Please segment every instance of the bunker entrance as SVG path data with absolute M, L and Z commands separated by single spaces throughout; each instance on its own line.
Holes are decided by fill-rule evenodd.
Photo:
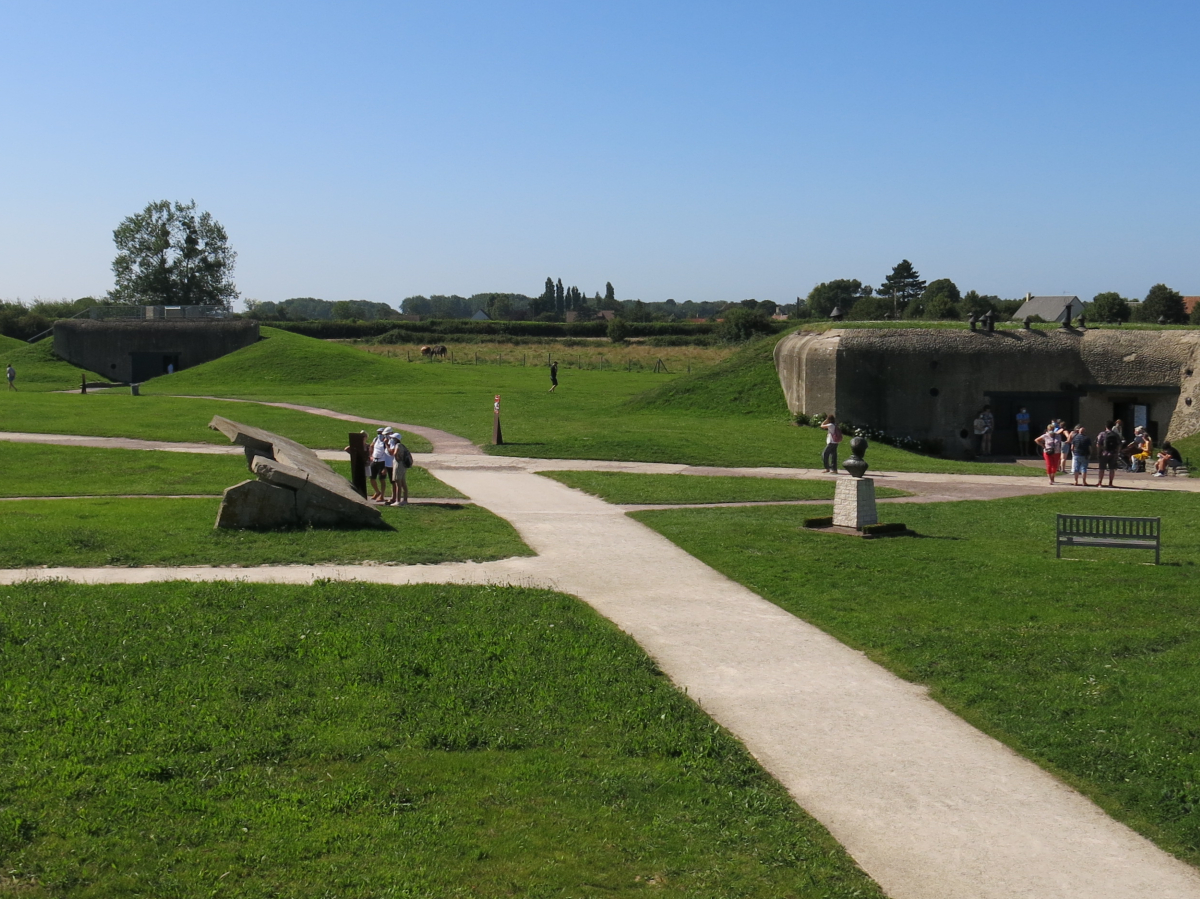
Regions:
M 138 383 L 143 382 L 179 369 L 180 352 L 131 352 L 131 381 Z
M 1060 392 L 1036 392 L 1022 393 L 996 392 L 988 395 L 995 421 L 992 449 L 994 455 L 1016 455 L 1018 451 L 1016 415 L 1023 406 L 1030 415 L 1030 440 L 1043 433 L 1047 424 L 1054 419 L 1062 418 L 1070 429 L 1078 422 L 1078 395 Z

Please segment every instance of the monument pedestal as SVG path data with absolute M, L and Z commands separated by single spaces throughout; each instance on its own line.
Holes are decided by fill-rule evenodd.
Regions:
M 834 526 L 848 527 L 860 530 L 863 526 L 877 524 L 879 520 L 877 515 L 874 482 L 872 478 L 864 477 L 860 478 L 847 477 L 837 480 L 834 502 L 833 521 Z

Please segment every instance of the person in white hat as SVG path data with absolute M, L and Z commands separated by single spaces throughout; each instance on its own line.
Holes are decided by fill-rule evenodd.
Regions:
M 385 431 L 387 427 L 380 427 L 372 444 L 371 451 L 370 483 L 372 490 L 372 500 L 379 502 L 386 500 L 383 490 L 386 485 L 386 478 L 384 474 L 386 453 L 388 440 Z

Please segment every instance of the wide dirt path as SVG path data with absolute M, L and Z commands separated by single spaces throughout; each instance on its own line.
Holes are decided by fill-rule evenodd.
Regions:
M 88 582 L 129 583 L 173 579 L 308 582 L 320 577 L 382 582 L 497 582 L 550 587 L 578 596 L 635 638 L 678 685 L 735 734 L 809 812 L 819 819 L 888 893 L 897 896 L 1079 897 L 1200 897 L 1200 875 L 1109 817 L 1085 798 L 928 698 L 924 689 L 902 681 L 868 659 L 710 568 L 611 505 L 532 473 L 529 468 L 586 468 L 580 463 L 453 454 L 423 454 L 421 461 L 433 474 L 514 525 L 538 556 L 481 564 L 148 569 L 32 570 L 0 572 L 0 582 L 49 576 Z M 978 476 L 936 477 L 943 490 L 948 481 L 979 489 Z M 1003 490 L 1037 488 L 1026 479 L 1001 478 Z M 896 478 L 896 487 L 926 483 L 921 477 Z

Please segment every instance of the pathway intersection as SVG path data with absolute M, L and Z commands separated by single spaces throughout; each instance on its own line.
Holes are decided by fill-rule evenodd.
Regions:
M 1085 897 L 1200 897 L 1200 874 L 1106 815 L 1089 800 L 934 702 L 923 687 L 911 684 L 705 565 L 615 506 L 534 473 L 565 469 L 820 477 L 795 470 L 716 469 L 656 464 L 498 457 L 463 451 L 464 440 L 432 429 L 399 426 L 432 440 L 434 453 L 417 455 L 417 464 L 511 524 L 538 556 L 489 562 L 412 566 L 304 566 L 59 569 L 3 570 L 0 584 L 52 577 L 87 583 L 140 583 L 169 580 L 311 583 L 315 579 L 344 579 L 387 584 L 434 583 L 505 583 L 552 588 L 577 596 L 638 641 L 669 677 L 744 744 L 811 814 L 823 823 L 885 891 L 894 896 Z M 914 492 L 907 502 L 990 498 L 1065 489 L 1032 478 L 896 473 L 879 475 L 880 483 Z M 1179 478 L 1146 483 L 1154 489 L 1196 490 L 1193 480 Z M 140 441 L 136 449 L 186 449 Z

